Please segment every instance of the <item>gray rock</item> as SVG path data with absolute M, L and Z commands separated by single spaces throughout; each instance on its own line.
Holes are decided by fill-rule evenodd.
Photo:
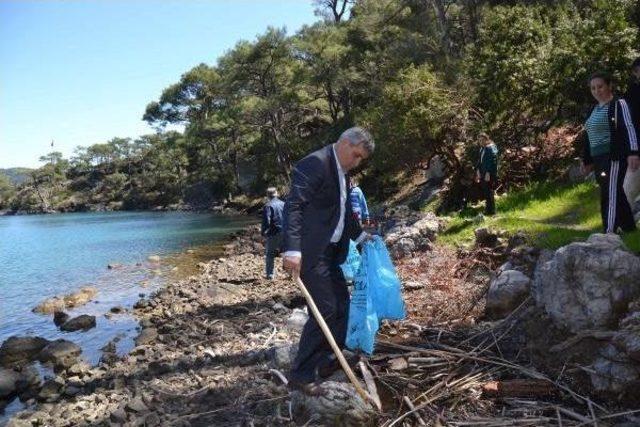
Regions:
M 126 423 L 127 419 L 127 415 L 124 409 L 122 408 L 118 408 L 111 413 L 109 418 L 111 422 L 122 424 Z
M 38 354 L 49 342 L 48 340 L 38 337 L 21 337 L 13 336 L 4 341 L 0 349 L 0 365 L 5 366 L 20 365 L 29 363 L 35 359 Z
M 62 311 L 55 311 L 54 314 L 53 320 L 55 325 L 59 327 L 60 326 L 65 323 L 69 319 L 69 315 L 66 313 Z
M 77 395 L 81 392 L 81 388 L 74 386 L 73 386 L 70 385 L 65 388 L 64 393 L 66 396 L 73 397 Z
M 110 309 L 111 314 L 112 313 L 117 314 L 124 312 L 126 310 L 123 307 L 119 306 L 115 306 Z
M 632 387 L 636 387 L 637 382 L 640 378 L 640 371 L 637 365 L 633 364 L 625 354 L 620 352 L 612 345 L 608 344 L 602 349 L 601 354 L 593 363 L 591 368 L 594 372 L 590 373 L 590 377 L 592 384 L 596 391 L 618 393 L 627 391 L 630 392 Z
M 138 413 L 148 412 L 149 410 L 147 406 L 144 403 L 141 398 L 134 398 L 126 404 L 125 409 L 125 410 Z
M 518 270 L 506 270 L 497 275 L 491 282 L 487 295 L 486 306 L 486 314 L 493 319 L 498 319 L 506 316 L 521 304 L 528 296 L 531 283 L 531 279 Z
M 628 251 L 619 236 L 612 234 L 594 234 L 586 242 L 572 243 L 557 250 L 549 260 L 542 253 L 536 268 L 532 290 L 536 303 L 546 311 L 556 326 L 567 329 L 575 333 L 587 329 L 615 327 L 626 311 L 629 303 L 640 293 L 640 289 L 637 285 L 640 274 L 640 259 Z
M 278 345 L 271 348 L 268 353 L 269 358 L 274 366 L 279 369 L 289 369 L 292 365 L 295 358 L 297 354 L 297 345 L 290 344 L 288 345 Z
M 416 251 L 416 244 L 414 240 L 410 238 L 406 237 L 402 237 L 393 244 L 390 251 L 392 258 L 397 260 L 411 255 Z
M 37 397 L 40 401 L 52 402 L 60 398 L 60 394 L 62 390 L 63 385 L 58 382 L 59 381 L 53 380 L 47 380 L 43 385 L 38 394 Z
M 412 281 L 408 281 L 403 283 L 403 288 L 407 290 L 416 290 L 424 288 L 427 284 L 423 282 Z
M 275 312 L 280 313 L 288 313 L 289 311 L 289 309 L 281 303 L 276 303 L 272 306 L 272 310 Z
M 5 400 L 16 395 L 18 391 L 18 387 L 17 382 L 21 379 L 21 375 L 17 372 L 10 369 L 0 368 L 0 400 Z
M 157 329 L 153 327 L 149 327 L 142 330 L 141 332 L 135 340 L 136 346 L 145 345 L 153 343 L 157 339 L 158 335 Z
M 295 308 L 292 313 L 287 320 L 287 327 L 292 330 L 296 331 L 301 331 L 307 321 L 309 316 L 305 310 Z
M 477 246 L 486 247 L 494 247 L 498 242 L 498 235 L 496 232 L 485 227 L 481 227 L 474 230 L 475 237 Z
M 78 345 L 72 342 L 62 339 L 58 339 L 50 343 L 39 353 L 38 358 L 41 362 L 45 363 L 49 362 L 53 364 L 56 369 L 65 369 L 77 363 L 78 357 L 82 351 Z
M 69 332 L 77 331 L 79 330 L 86 331 L 96 326 L 96 318 L 95 316 L 83 314 L 69 320 L 63 324 L 60 328 L 61 330 Z
M 89 365 L 87 363 L 83 362 L 79 362 L 70 367 L 67 371 L 68 374 L 71 375 L 83 376 L 84 375 L 91 369 Z
M 294 419 L 297 424 L 303 424 L 313 417 L 318 425 L 343 426 L 355 426 L 372 425 L 375 420 L 376 412 L 374 408 L 360 397 L 351 384 L 331 381 L 325 381 L 319 385 L 321 392 L 319 396 L 313 396 L 297 391 L 291 392 L 291 406 Z

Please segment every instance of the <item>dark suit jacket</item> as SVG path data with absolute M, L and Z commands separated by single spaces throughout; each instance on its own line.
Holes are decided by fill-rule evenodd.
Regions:
M 340 189 L 336 161 L 331 144 L 310 154 L 298 162 L 294 168 L 290 193 L 285 204 L 285 211 L 284 244 L 285 251 L 300 251 L 302 255 L 302 270 L 306 271 L 316 265 L 319 257 L 326 249 L 338 223 L 340 212 Z M 361 226 L 354 218 L 348 195 L 349 182 L 347 177 L 346 187 L 347 195 L 345 202 L 345 222 L 343 232 L 338 245 L 338 263 L 343 263 L 346 258 L 350 239 L 356 240 L 362 232 Z

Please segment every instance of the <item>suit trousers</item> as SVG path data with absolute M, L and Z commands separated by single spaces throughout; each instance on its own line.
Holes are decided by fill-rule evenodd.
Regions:
M 327 324 L 340 348 L 344 348 L 346 336 L 349 305 L 349 295 L 347 285 L 337 260 L 338 248 L 336 244 L 331 244 L 320 256 L 317 263 L 308 269 L 304 269 L 304 255 L 301 278 Z M 315 380 L 316 369 L 332 362 L 333 358 L 333 352 L 317 322 L 310 311 L 309 317 L 302 331 L 298 348 L 298 352 L 289 375 L 289 380 L 303 383 L 309 383 Z
M 635 223 L 631 209 L 623 188 L 623 184 L 627 168 L 627 163 L 626 159 L 616 160 L 611 160 L 607 154 L 603 156 L 597 156 L 593 158 L 595 176 L 600 188 L 601 213 L 603 224 L 603 231 L 606 233 L 615 233 L 619 228 L 625 231 L 631 231 L 636 229 Z

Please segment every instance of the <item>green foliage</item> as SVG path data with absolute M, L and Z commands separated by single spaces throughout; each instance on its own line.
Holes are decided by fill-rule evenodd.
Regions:
M 528 5 L 498 6 L 488 9 L 480 27 L 478 42 L 471 46 L 468 73 L 476 88 L 476 103 L 484 113 L 484 127 L 498 128 L 508 135 L 519 132 L 537 131 L 559 121 L 580 119 L 585 107 L 593 102 L 587 86 L 588 76 L 598 70 L 607 70 L 614 73 L 622 81 L 635 50 L 634 39 L 637 30 L 628 21 L 632 1 L 627 0 L 595 0 L 586 2 L 559 1 L 552 5 Z
M 484 222 L 477 224 L 472 219 L 480 209 L 472 209 L 452 219 L 442 236 L 442 241 L 450 244 L 473 241 L 473 229 L 481 226 L 504 230 L 512 233 L 522 231 L 529 236 L 532 242 L 542 247 L 554 249 L 572 242 L 586 239 L 590 234 L 602 232 L 599 201 L 599 190 L 593 182 L 561 186 L 553 183 L 536 183 L 497 199 L 497 215 L 493 217 L 486 217 Z M 630 249 L 640 253 L 640 231 L 623 234 L 623 239 Z
M 0 173 L 0 209 L 5 209 L 9 206 L 10 200 L 15 193 L 15 188 L 11 181 L 9 177 L 3 173 Z
M 467 121 L 465 113 L 467 107 L 458 94 L 446 86 L 438 76 L 427 66 L 414 67 L 410 66 L 399 75 L 397 80 L 390 83 L 384 88 L 382 102 L 370 111 L 370 115 L 367 119 L 379 142 L 379 150 L 373 160 L 381 171 L 394 171 L 399 167 L 414 168 L 425 159 L 437 154 L 441 154 L 450 161 L 456 161 L 454 151 Z

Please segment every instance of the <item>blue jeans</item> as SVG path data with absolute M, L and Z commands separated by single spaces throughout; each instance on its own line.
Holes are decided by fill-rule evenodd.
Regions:
M 272 278 L 274 273 L 274 262 L 275 258 L 281 251 L 283 237 L 282 233 L 278 233 L 274 235 L 266 237 L 265 248 L 266 274 L 267 278 Z

